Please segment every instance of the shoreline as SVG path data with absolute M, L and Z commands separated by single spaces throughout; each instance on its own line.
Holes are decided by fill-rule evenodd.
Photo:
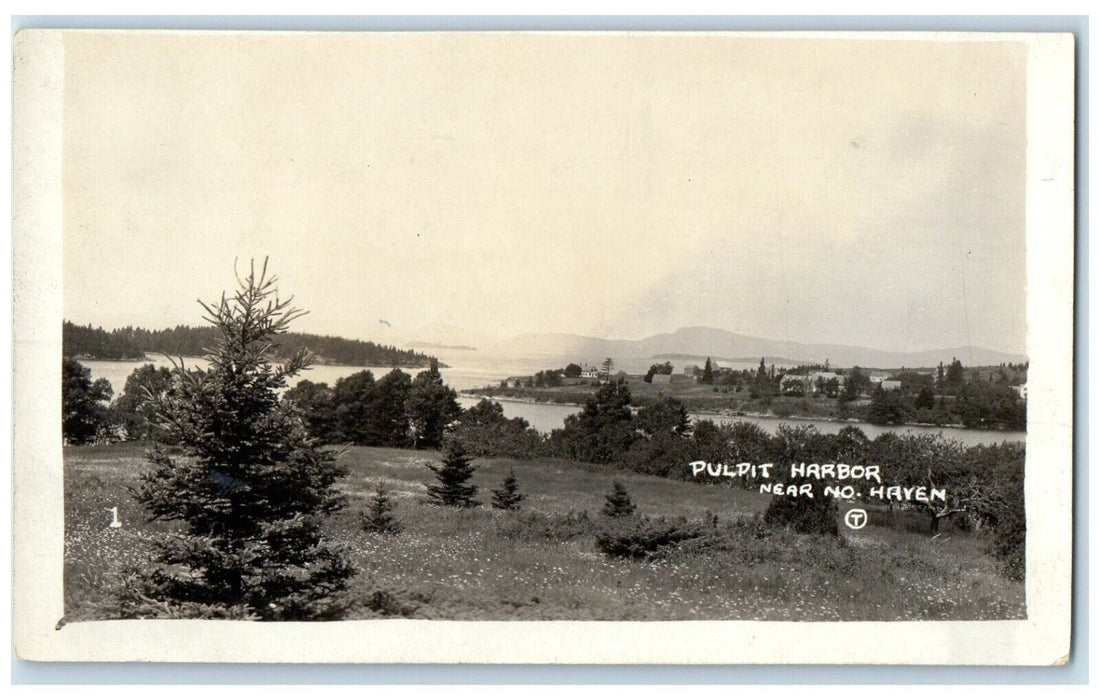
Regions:
M 808 423 L 830 423 L 856 426 L 871 426 L 877 429 L 902 429 L 907 428 L 942 429 L 972 432 L 984 432 L 1009 434 L 1019 433 L 1026 436 L 1026 431 L 1012 430 L 992 427 L 976 428 L 968 428 L 961 424 L 938 424 L 925 423 L 877 424 L 852 418 L 847 419 L 796 415 L 780 416 L 770 413 L 720 411 L 688 411 L 689 416 L 706 419 L 715 418 L 732 419 L 736 418 L 759 419 Z M 517 403 L 531 405 L 572 407 L 583 409 L 584 405 L 572 402 L 541 401 L 536 399 L 513 397 L 500 397 L 479 393 L 474 390 L 458 391 L 459 396 L 474 399 L 487 399 L 491 401 Z M 636 411 L 641 407 L 631 406 Z

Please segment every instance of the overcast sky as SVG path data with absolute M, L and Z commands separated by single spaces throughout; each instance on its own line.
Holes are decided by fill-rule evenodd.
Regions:
M 233 261 L 268 255 L 285 291 L 311 312 L 296 329 L 396 343 L 429 332 L 454 341 L 440 326 L 493 336 L 542 331 L 634 339 L 695 324 L 795 342 L 837 342 L 901 351 L 970 344 L 1023 354 L 1026 341 L 1024 219 L 1026 50 L 1022 44 L 907 41 L 844 41 L 653 35 L 208 35 L 87 33 L 67 35 L 64 138 L 65 316 L 98 326 L 201 324 L 196 297 L 213 298 L 233 283 Z

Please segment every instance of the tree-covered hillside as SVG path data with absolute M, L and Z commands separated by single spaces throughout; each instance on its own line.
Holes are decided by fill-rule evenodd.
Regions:
M 109 331 L 90 326 L 81 326 L 65 321 L 63 325 L 63 356 L 70 358 L 110 360 L 141 359 L 148 353 L 165 353 L 175 355 L 199 355 L 216 342 L 215 329 L 207 327 L 178 326 L 161 330 L 151 330 L 129 326 Z M 429 367 L 432 357 L 420 352 L 339 337 L 296 333 L 279 335 L 276 351 L 279 360 L 291 356 L 303 347 L 317 355 L 317 362 L 358 366 Z

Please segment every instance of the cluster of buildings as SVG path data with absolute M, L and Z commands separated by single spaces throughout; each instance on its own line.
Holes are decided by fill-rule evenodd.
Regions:
M 780 376 L 779 389 L 781 394 L 825 393 L 831 396 L 837 395 L 844 390 L 847 379 L 846 374 L 826 369 L 785 373 Z M 651 383 L 661 385 L 698 381 L 702 370 L 698 365 L 688 364 L 683 368 L 682 373 L 666 374 L 652 374 Z M 884 391 L 901 391 L 903 381 L 890 378 L 890 373 L 872 370 L 866 373 L 871 389 L 880 388 Z M 583 364 L 579 377 L 588 380 L 599 380 L 604 378 L 604 370 L 599 367 Z M 526 385 L 530 381 L 530 377 L 509 377 L 502 385 L 520 387 Z M 1013 390 L 1023 399 L 1027 398 L 1027 384 L 1013 385 Z M 718 367 L 716 363 L 712 366 L 717 376 L 734 370 Z M 934 374 L 929 371 L 923 372 L 917 371 L 922 374 Z M 622 371 L 615 375 L 623 375 Z

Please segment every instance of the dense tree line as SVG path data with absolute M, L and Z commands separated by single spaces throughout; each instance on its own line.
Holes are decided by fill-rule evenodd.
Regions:
M 433 449 L 441 446 L 447 429 L 455 429 L 469 442 L 473 455 L 503 452 L 514 455 L 528 454 L 541 437 L 521 419 L 507 420 L 490 409 L 471 410 L 463 423 L 455 423 L 464 414 L 457 402 L 457 393 L 445 384 L 435 364 L 413 377 L 397 368 L 376 380 L 371 370 L 364 370 L 339 379 L 333 387 L 305 379 L 283 393 L 284 404 L 296 413 L 311 438 L 321 443 Z M 111 403 L 112 390 L 106 379 L 91 381 L 91 371 L 75 360 L 63 360 L 63 435 L 71 444 L 146 439 L 169 440 L 171 436 L 159 428 L 153 411 L 164 399 L 176 395 L 184 378 L 203 375 L 203 370 L 189 370 L 186 374 L 148 364 L 137 368 L 128 376 L 123 393 Z
M 551 388 L 564 386 L 566 378 L 575 378 L 580 377 L 581 369 L 579 365 L 571 364 L 565 368 L 541 370 L 532 375 L 513 379 L 515 385 L 530 388 Z M 501 380 L 500 388 L 507 388 L 509 380 Z
M 171 355 L 199 356 L 214 346 L 218 339 L 216 329 L 209 327 L 178 326 L 161 330 L 153 330 L 129 326 L 109 331 L 90 326 L 81 326 L 65 321 L 63 325 L 63 353 L 64 357 L 109 360 L 142 359 L 149 353 L 162 353 Z M 287 332 L 279 336 L 275 359 L 283 360 L 292 357 L 302 349 L 307 349 L 323 362 L 356 366 L 428 367 L 433 358 L 420 352 L 339 337 Z
M 505 418 L 501 404 L 483 398 L 479 403 L 463 411 L 449 429 L 448 434 L 463 445 L 469 454 L 480 457 L 500 456 L 524 459 L 543 454 L 543 437 L 522 418 Z
M 397 368 L 377 380 L 368 369 L 339 379 L 332 388 L 325 384 L 304 380 L 285 394 L 284 399 L 298 410 L 311 436 L 320 442 L 392 447 L 437 448 L 442 445 L 445 430 L 461 413 L 456 392 L 444 384 L 435 363 L 414 378 Z
M 993 383 L 976 373 L 966 378 L 962 371 L 962 365 L 956 360 L 951 369 L 935 377 L 925 374 L 903 371 L 893 374 L 890 378 L 901 382 L 900 389 L 885 390 L 878 386 L 870 391 L 871 400 L 864 415 L 868 422 L 880 425 L 898 425 L 912 422 L 939 425 L 960 424 L 967 428 L 1026 430 L 1027 414 L 1027 402 L 1006 379 Z M 837 401 L 843 406 L 852 399 L 846 390 Z

